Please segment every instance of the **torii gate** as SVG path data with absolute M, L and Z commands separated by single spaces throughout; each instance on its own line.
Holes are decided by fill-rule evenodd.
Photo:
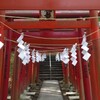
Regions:
M 79 88 L 79 89 L 81 96 L 81 100 L 84 100 L 83 96 L 84 96 L 85 93 L 85 100 L 96 100 L 100 100 L 100 59 L 100 45 L 99 47 L 100 39 L 99 41 L 100 35 L 99 31 L 98 20 L 98 13 L 94 10 L 99 10 L 100 8 L 100 0 L 96 0 L 88 1 L 87 0 L 83 1 L 77 0 L 78 1 L 72 0 L 67 1 L 65 0 L 45 0 L 47 1 L 41 0 L 18 0 L 11 0 L 9 3 L 9 0 L 2 0 L 0 3 L 0 14 L 3 15 L 5 14 L 5 10 L 90 10 L 90 17 L 96 17 L 91 19 L 86 20 L 68 21 L 45 21 L 27 22 L 12 22 L 14 21 L 9 22 L 5 22 L 4 18 L 0 18 L 0 21 L 4 22 L 7 25 L 14 29 L 20 30 L 18 29 L 34 29 L 32 28 L 39 29 L 64 29 L 71 28 L 78 29 L 78 36 L 81 37 L 83 33 L 83 28 L 87 29 L 89 35 L 90 32 L 98 31 L 96 32 L 87 39 L 90 40 L 94 40 L 90 42 L 93 44 L 90 47 L 90 51 L 92 55 L 92 56 L 90 59 L 90 77 L 89 74 L 87 64 L 87 63 L 82 60 L 82 69 L 80 68 L 80 64 L 77 65 L 78 69 L 75 69 L 83 73 L 79 73 L 77 77 L 79 78 L 78 81 L 79 81 L 78 85 L 80 85 Z M 7 94 L 8 78 L 10 62 L 11 45 L 10 41 L 8 44 L 7 42 L 5 48 L 9 50 L 7 51 L 6 52 L 6 56 L 3 57 L 4 53 L 3 49 L 1 50 L 0 51 L 0 56 L 1 54 L 0 61 L 0 99 L 2 100 L 6 100 Z M 4 25 L 0 24 L 0 31 L 2 34 L 2 36 L 1 41 L 4 42 L 4 30 L 7 29 Z M 9 31 L 9 33 L 7 37 L 10 39 L 11 37 L 11 31 Z M 81 85 L 83 79 L 83 87 L 84 91 L 80 88 L 82 84 Z M 65 43 L 74 43 L 76 40 L 70 41 Z M 14 98 L 17 94 L 11 94 L 14 96 L 12 97 L 16 100 L 18 100 Z M 26 38 L 27 41 L 34 42 L 31 40 Z M 73 82 L 74 80 L 74 76 L 72 76 Z M 80 43 L 79 39 L 78 41 L 77 39 L 78 43 Z M 79 61 L 81 58 L 79 55 Z M 20 60 L 19 62 L 19 66 L 21 66 L 20 64 Z M 68 73 L 64 72 L 64 74 L 66 74 Z M 65 79 L 67 76 L 65 75 Z M 17 86 L 14 88 L 18 88 Z M 67 72 L 67 69 L 63 69 L 66 70 Z M 44 41 L 47 42 L 49 41 Z M 80 55 L 80 51 L 79 54 Z M 91 83 L 90 81 L 91 79 Z

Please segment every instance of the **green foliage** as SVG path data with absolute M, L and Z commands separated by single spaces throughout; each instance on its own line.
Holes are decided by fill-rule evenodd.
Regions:
M 12 76 L 13 72 L 14 60 L 14 52 L 11 53 L 10 64 L 10 78 Z
M 100 18 L 98 18 L 98 19 L 100 23 Z

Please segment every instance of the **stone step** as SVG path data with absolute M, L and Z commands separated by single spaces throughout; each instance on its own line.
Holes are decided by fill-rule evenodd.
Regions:
M 49 71 L 47 72 L 54 71 L 56 72 L 57 71 L 61 71 L 63 70 L 58 68 L 54 69 L 47 69 L 43 68 L 45 69 L 40 69 L 40 72 L 44 72 L 47 71 L 45 72 Z
M 76 92 L 66 92 L 62 95 L 66 96 L 64 95 L 70 96 L 74 96 L 79 94 Z
M 62 65 L 62 63 L 61 62 L 57 62 L 55 59 L 55 56 L 52 55 L 51 58 L 51 70 L 50 67 L 49 62 L 50 64 L 49 60 L 49 56 L 47 56 L 47 58 L 44 62 L 40 62 L 40 69 L 39 76 L 40 80 L 43 80 L 52 79 L 50 78 L 59 80 L 63 79 Z
M 50 66 L 45 66 L 47 65 L 41 67 L 40 65 L 40 69 L 42 70 L 43 69 L 50 69 Z M 56 68 L 62 69 L 62 67 L 60 66 L 51 66 L 51 69 L 58 69 Z
M 39 70 L 41 71 L 39 72 L 47 70 L 47 71 L 51 71 L 50 70 L 52 71 L 59 70 L 63 71 L 62 70 L 61 68 L 54 68 L 56 69 L 52 68 L 51 69 L 49 68 L 43 68 Z
M 40 79 L 44 78 L 42 79 L 51 79 L 49 78 L 54 79 L 63 79 L 63 76 L 57 77 L 50 77 L 44 76 L 46 77 L 42 76 L 44 77 L 39 77 Z
M 47 63 L 40 63 L 40 66 L 46 66 L 50 66 L 49 62 L 45 62 Z M 62 66 L 62 64 L 57 63 L 53 62 L 53 64 L 51 61 L 52 66 Z M 46 65 L 44 65 L 44 64 L 45 64 Z
M 45 77 L 63 77 L 63 75 L 57 75 L 59 76 L 55 75 L 41 75 L 39 76 L 40 78 Z
M 7 96 L 7 100 L 11 100 L 11 96 Z
M 39 72 L 39 74 L 63 74 L 63 72 L 59 70 L 53 71 L 55 70 L 51 71 L 46 71 L 48 70 Z
M 50 72 L 52 73 L 41 73 L 38 75 L 51 75 L 49 74 L 54 75 L 61 75 L 62 77 L 62 73 L 54 73 Z
M 62 74 L 63 73 L 62 70 L 60 71 L 52 71 L 52 74 Z M 50 71 L 46 72 L 48 71 L 40 71 L 40 74 L 50 74 Z
M 35 92 L 29 92 L 26 90 L 24 90 L 24 94 L 29 96 L 33 96 L 37 93 Z
M 58 81 L 54 80 L 46 80 L 48 81 L 43 81 L 43 84 L 41 89 L 40 92 L 39 96 L 37 100 L 63 100 L 63 98 L 60 90 Z
M 45 78 L 40 79 L 43 81 L 46 80 L 56 80 L 54 79 L 58 80 L 59 81 L 63 79 L 61 78 L 56 79 L 57 78 L 52 79 L 48 78 L 49 79 Z
M 44 72 L 45 73 L 41 72 L 40 71 L 39 75 L 44 74 L 51 75 L 49 74 L 54 75 L 60 75 L 58 74 L 63 75 L 63 73 L 61 72 L 55 72 L 57 73 L 53 72 L 46 72 L 48 73 Z
M 80 100 L 80 97 L 78 96 L 68 96 L 69 100 Z
M 21 94 L 20 96 L 20 100 L 32 100 L 31 97 L 32 96 L 28 96 L 24 94 Z
M 62 66 L 62 64 L 57 63 L 53 62 L 53 64 L 51 61 L 52 66 Z M 45 63 L 45 67 L 46 66 L 50 66 L 50 64 L 46 62 L 44 63 L 41 63 L 39 64 L 44 66 Z
M 44 69 L 46 70 L 41 70 L 40 73 L 51 73 L 49 72 L 56 73 L 61 73 L 63 71 L 59 69 L 52 70 L 48 70 Z

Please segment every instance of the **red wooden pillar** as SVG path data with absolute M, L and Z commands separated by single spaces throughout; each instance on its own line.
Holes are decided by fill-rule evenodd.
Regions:
M 64 66 L 62 61 L 62 66 L 63 78 L 65 81 L 65 77 Z
M 28 78 L 27 76 L 28 80 L 28 85 L 29 85 L 31 81 L 32 69 L 32 62 L 31 60 L 28 66 Z
M 27 85 L 27 81 L 28 69 L 28 65 L 27 63 L 24 67 L 24 83 L 23 81 L 24 85 L 24 89 L 25 89 Z
M 99 94 L 100 96 L 99 92 L 100 94 L 99 90 L 98 79 L 98 75 L 97 68 L 95 64 L 96 62 L 95 61 L 95 57 L 94 52 L 95 54 L 93 47 L 94 49 L 92 41 L 89 46 L 90 50 L 89 51 L 91 54 L 91 56 L 89 60 L 89 64 L 90 74 L 91 82 L 91 86 L 92 90 L 91 88 L 92 92 L 92 96 L 93 100 L 99 100 Z M 87 32 L 87 34 L 90 34 L 90 29 L 88 29 Z M 88 37 L 88 41 L 92 40 L 90 39 L 92 38 Z
M 91 87 L 90 78 L 88 66 L 88 61 L 87 63 L 84 59 L 83 61 L 82 55 L 83 56 L 81 53 L 81 60 L 82 66 L 83 80 L 84 90 L 85 96 L 85 100 L 92 100 Z M 80 36 L 82 37 L 84 33 L 85 32 L 81 29 L 78 29 L 79 35 Z M 83 40 L 78 41 L 81 43 L 82 41 Z M 82 50 L 81 51 L 82 53 Z
M 91 57 L 89 61 L 90 61 L 89 66 L 90 64 L 90 72 L 91 82 L 92 92 L 92 96 L 93 100 L 100 100 L 100 94 L 99 89 L 98 82 L 97 69 L 95 65 L 94 53 L 93 49 L 93 45 L 91 45 L 90 48 Z
M 73 73 L 72 64 L 70 60 L 69 65 L 69 78 L 71 83 L 73 83 Z
M 80 95 L 80 100 L 85 100 L 84 96 L 85 98 L 84 93 L 83 80 L 82 66 L 81 62 L 81 58 L 80 53 L 81 55 L 80 51 L 80 47 L 78 47 L 77 54 L 77 60 L 78 62 L 76 66 L 75 65 L 76 69 L 76 75 L 77 81 L 76 79 L 77 87 L 78 91 Z
M 82 63 L 83 77 L 84 88 L 85 94 L 85 100 L 92 100 L 91 87 L 90 78 L 88 66 L 88 62 L 87 62 L 83 60 L 82 59 Z
M 27 82 L 26 81 L 27 76 L 26 71 L 27 65 L 23 65 L 22 63 L 22 93 L 23 91 L 26 87 Z
M 78 75 L 77 67 L 76 66 L 72 66 L 73 68 L 73 73 L 74 77 L 73 77 L 75 89 L 78 89 L 78 82 L 77 73 Z
M 30 83 L 30 79 L 31 69 L 32 62 L 30 61 L 28 65 L 28 74 L 27 78 L 28 84 L 27 85 L 31 84 Z
M 90 51 L 92 55 L 90 59 L 90 66 L 91 64 L 90 69 L 91 75 L 91 79 L 92 91 L 93 89 L 92 94 L 93 100 L 100 100 L 100 31 L 97 30 L 99 30 L 98 19 L 98 12 L 95 10 L 91 10 L 90 12 L 90 16 L 92 17 L 96 17 L 92 19 L 90 19 L 91 25 L 90 31 L 92 32 L 96 31 L 98 32 L 96 32 L 92 35 L 90 37 L 91 40 L 93 40 L 92 42 L 93 46 L 92 44 Z
M 26 88 L 29 84 L 30 76 L 30 73 L 31 61 L 26 65 Z
M 35 76 L 35 63 L 32 63 L 32 77 L 31 75 L 32 79 L 31 77 L 31 83 L 34 83 L 35 78 L 34 80 Z
M 8 91 L 8 83 L 10 71 L 10 64 L 11 50 L 11 42 L 9 41 L 10 42 L 6 41 L 5 44 L 5 48 L 4 52 L 5 50 L 4 57 L 4 66 L 3 64 L 4 69 L 4 73 L 3 77 L 4 75 L 3 79 L 4 77 L 3 84 L 3 89 L 2 100 L 6 100 L 7 99 Z M 7 31 L 7 36 L 5 36 L 9 39 L 11 39 L 12 31 L 8 30 L 10 31 Z
M 79 91 L 80 93 L 80 79 L 81 75 L 79 67 L 79 61 L 76 66 L 73 66 L 75 73 L 74 71 L 75 77 L 74 76 L 75 83 L 75 89 Z M 78 55 L 77 54 L 77 56 L 78 56 Z M 77 58 L 77 60 L 78 60 L 78 59 Z
M 72 82 L 75 88 L 76 88 L 76 70 L 75 66 L 72 65 L 71 67 L 73 68 L 71 68 L 72 72 L 71 70 L 72 74 Z
M 23 91 L 26 87 L 26 71 L 27 65 L 23 65 L 22 63 L 23 67 L 23 76 L 22 74 L 23 82 L 22 80 L 23 87 L 22 85 L 23 89 Z
M 65 68 L 65 72 L 66 70 L 65 74 L 66 72 L 66 83 L 69 83 L 69 64 L 67 64 Z
M 23 86 L 24 81 L 23 83 L 24 78 L 23 73 L 24 73 L 23 69 L 24 67 L 22 63 L 20 61 L 20 66 L 19 79 L 19 85 L 20 83 L 19 88 L 20 93 L 24 92 L 23 91 L 23 88 L 24 84 Z
M 77 88 L 76 85 L 76 67 L 72 65 L 72 74 L 73 72 L 72 78 L 74 87 Z
M 3 66 L 3 60 L 4 50 L 3 52 L 4 46 L 1 50 L 0 48 L 0 100 L 2 98 L 2 94 L 3 86 L 3 69 L 4 71 Z M 4 44 L 4 28 L 2 24 L 0 22 L 0 34 L 2 34 L 1 38 L 0 36 L 0 42 L 1 40 Z M 4 22 L 4 18 L 1 18 L 0 16 L 0 21 Z M 4 11 L 0 11 L 0 14 L 4 14 Z
M 37 69 L 37 62 L 35 62 L 34 65 L 34 77 L 33 81 L 34 79 L 33 83 L 37 82 L 36 81 Z
M 64 80 L 67 84 L 67 74 L 66 69 L 67 65 L 65 65 L 62 61 L 62 68 Z
M 37 63 L 37 72 L 36 77 L 36 81 L 37 83 L 39 79 L 39 75 L 40 63 Z
M 35 84 L 37 80 L 37 75 L 38 71 L 37 73 L 38 69 L 38 63 L 36 61 L 35 66 Z
M 19 84 L 20 80 L 19 82 L 20 70 L 20 64 L 21 62 L 19 58 L 18 57 L 17 49 L 15 49 L 14 63 L 13 73 L 12 86 L 12 92 L 11 90 L 12 93 L 11 100 L 19 100 L 19 95 L 20 93 L 19 88 Z
M 30 72 L 30 83 L 32 83 L 32 66 L 33 64 L 31 60 Z
M 36 70 L 34 71 L 36 71 L 35 82 L 38 82 L 39 76 L 39 70 L 40 64 L 38 63 L 37 62 L 35 68 L 36 66 Z
M 31 83 L 33 83 L 34 73 L 34 63 L 32 63 L 32 68 L 31 73 L 32 71 L 31 76 Z

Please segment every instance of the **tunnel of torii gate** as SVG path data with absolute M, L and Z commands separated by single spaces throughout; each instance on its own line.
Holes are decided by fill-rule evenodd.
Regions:
M 99 19 L 100 11 L 100 0 L 89 0 L 91 1 L 83 0 L 52 0 L 11 0 L 9 3 L 9 0 L 1 0 L 0 3 L 0 100 L 48 100 L 46 99 L 53 100 L 100 100 L 100 43 Z M 63 62 L 63 60 L 59 58 L 61 60 L 56 62 L 55 57 L 57 53 L 60 54 L 63 52 L 64 48 L 68 48 L 68 54 L 69 58 L 66 60 L 69 60 L 68 63 Z M 89 59 L 85 60 L 83 59 L 82 48 L 82 41 L 85 33 L 87 44 L 84 45 L 90 49 L 86 51 L 91 55 Z M 77 63 L 74 67 L 71 60 L 70 61 L 71 55 L 70 51 L 72 47 L 77 42 L 76 52 L 75 50 Z M 21 57 L 23 57 L 22 51 L 26 50 L 27 48 L 28 52 L 31 57 L 27 64 L 23 63 L 22 59 L 20 59 L 19 54 L 21 51 Z M 36 59 L 37 55 L 35 53 L 32 57 L 32 50 L 36 53 L 37 51 L 42 54 L 45 53 L 47 57 L 42 63 L 42 61 L 38 62 Z M 18 39 L 22 36 L 23 41 L 18 45 Z M 56 86 L 57 87 L 60 92 L 53 90 Z M 22 49 L 18 53 L 18 47 L 24 48 Z M 23 47 L 28 43 L 29 49 L 28 47 Z M 36 60 L 37 61 L 32 62 L 32 58 Z M 49 87 L 52 82 L 53 86 Z M 42 78 L 43 73 L 46 74 Z M 27 60 L 29 58 L 26 56 Z M 59 70 L 61 71 L 59 75 Z M 85 49 L 88 49 L 83 46 Z M 52 92 L 52 95 L 49 93 Z M 24 45 L 22 42 L 26 42 L 24 43 Z M 46 89 L 45 84 L 47 87 Z M 53 84 L 58 84 L 55 86 L 56 85 Z

